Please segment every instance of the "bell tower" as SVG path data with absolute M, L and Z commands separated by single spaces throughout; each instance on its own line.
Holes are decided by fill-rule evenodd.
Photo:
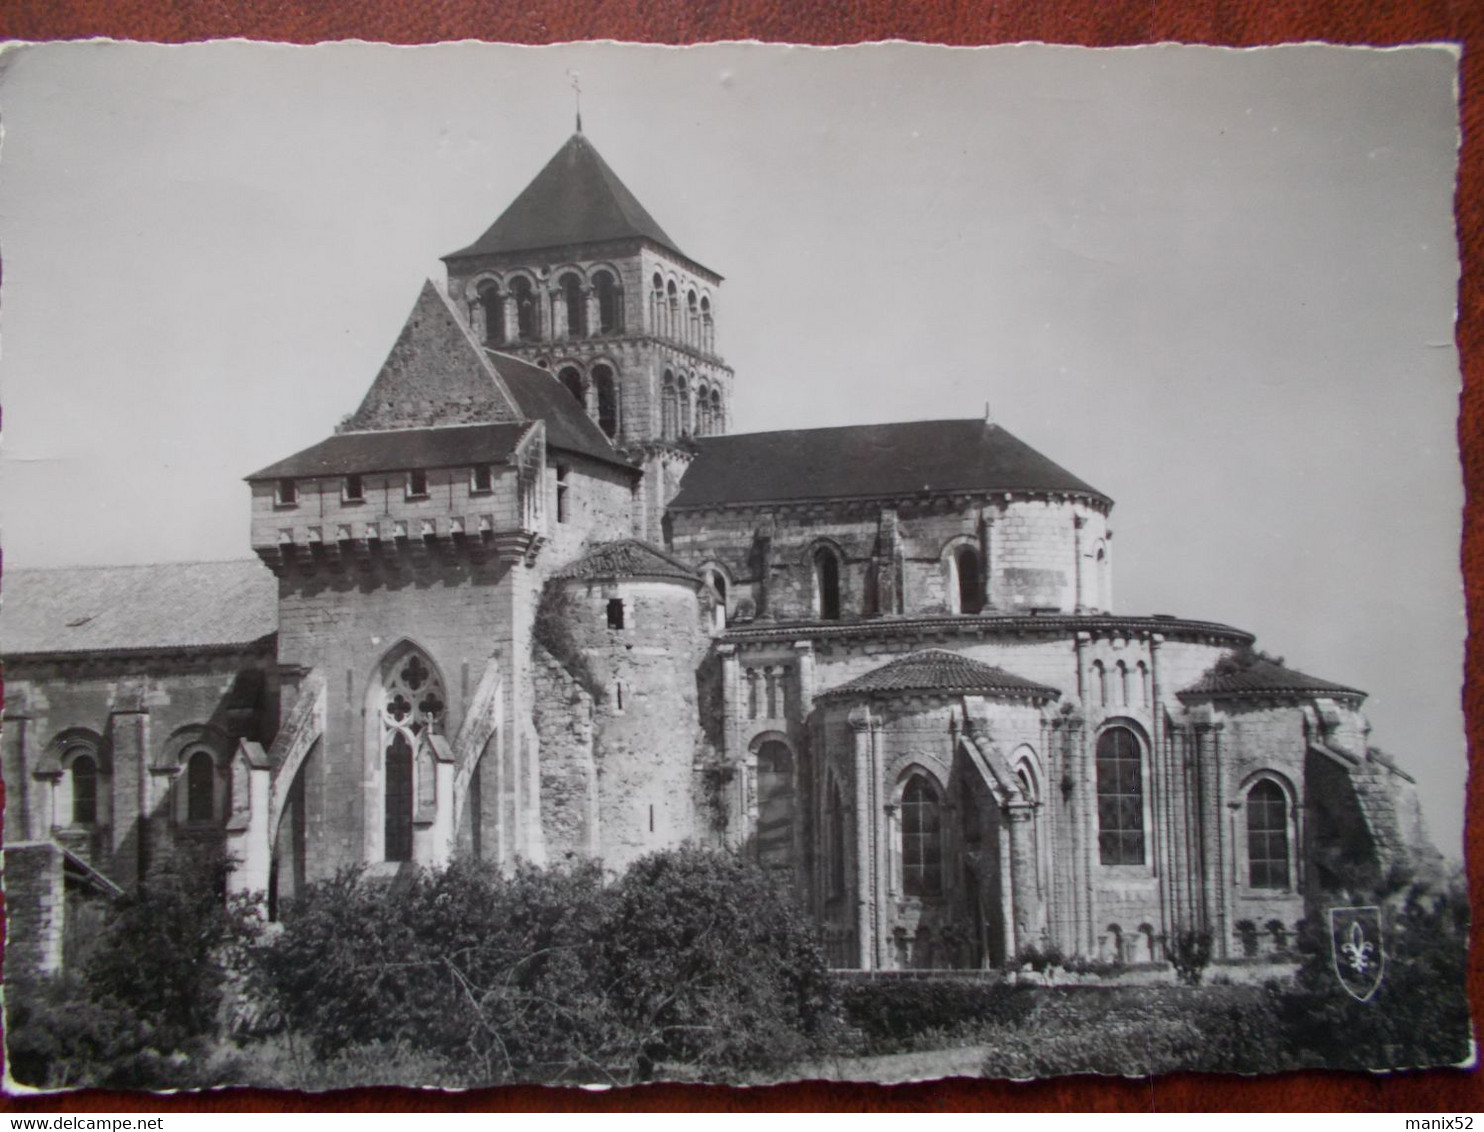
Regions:
M 682 468 L 667 468 L 674 460 L 687 461 L 686 438 L 725 433 L 730 411 L 733 373 L 718 353 L 715 325 L 721 276 L 686 255 L 637 200 L 582 132 L 578 130 L 474 244 L 444 257 L 450 299 L 465 314 L 475 337 L 488 350 L 516 355 L 549 371 L 617 446 L 647 464 L 660 456 L 659 479 L 677 479 Z

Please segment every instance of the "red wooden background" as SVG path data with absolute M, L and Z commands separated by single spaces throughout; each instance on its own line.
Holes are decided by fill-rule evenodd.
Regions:
M 306 43 L 340 38 L 415 44 L 465 38 L 530 43 L 606 38 L 666 43 L 747 39 L 833 44 L 896 38 L 964 45 L 1035 40 L 1096 46 L 1168 41 L 1238 46 L 1310 40 L 1379 45 L 1446 40 L 1462 43 L 1463 141 L 1458 210 L 1463 265 L 1458 336 L 1465 370 L 1459 433 L 1468 490 L 1462 551 L 1470 622 L 1465 703 L 1471 756 L 1484 746 L 1484 526 L 1479 495 L 1484 488 L 1484 189 L 1483 98 L 1470 96 L 1484 80 L 1484 3 L 1479 0 L 1105 0 L 866 0 L 850 5 L 777 0 L 524 0 L 362 0 L 355 5 L 319 0 L 8 0 L 0 6 L 0 38 L 63 39 L 99 36 L 173 42 L 229 37 Z M 1312 1072 L 1256 1079 L 1183 1073 L 1147 1081 L 1080 1077 L 1021 1084 L 962 1080 L 889 1087 L 811 1083 L 750 1090 L 660 1085 L 602 1093 L 523 1087 L 448 1095 L 381 1088 L 316 1096 L 243 1090 L 166 1098 L 91 1091 L 43 1100 L 0 1099 L 7 1111 L 91 1111 L 540 1110 L 579 1111 L 666 1110 L 1219 1110 L 1464 1112 L 1484 1110 L 1484 1086 L 1479 1073 L 1448 1070 L 1385 1076 Z M 1484 1017 L 1484 964 L 1479 947 L 1484 906 L 1484 790 L 1470 782 L 1467 835 L 1476 916 L 1469 985 L 1476 1020 Z

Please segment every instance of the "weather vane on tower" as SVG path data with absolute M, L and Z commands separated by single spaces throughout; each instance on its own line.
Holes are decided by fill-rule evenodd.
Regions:
M 580 134 L 582 131 L 582 124 L 580 102 L 581 91 L 580 88 L 579 76 L 577 72 L 569 70 L 568 73 L 571 80 L 571 86 L 574 92 L 576 108 L 576 132 Z

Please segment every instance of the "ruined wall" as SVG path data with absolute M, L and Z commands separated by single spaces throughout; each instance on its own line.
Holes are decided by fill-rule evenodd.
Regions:
M 594 755 L 598 789 L 598 849 L 607 866 L 619 870 L 640 854 L 699 836 L 708 822 L 696 813 L 695 766 L 707 756 L 697 707 L 697 672 L 708 645 L 694 586 L 685 582 L 628 580 L 551 582 L 561 588 L 572 643 L 584 659 L 586 672 L 580 678 L 593 692 Z M 623 628 L 609 627 L 610 601 L 622 602 Z

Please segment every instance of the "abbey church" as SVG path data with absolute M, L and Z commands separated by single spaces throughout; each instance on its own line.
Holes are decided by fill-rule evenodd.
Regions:
M 69 921 L 89 899 L 127 889 L 163 858 L 220 844 L 233 856 L 232 889 L 264 894 L 270 914 L 347 865 L 379 878 L 472 856 L 494 869 L 588 855 L 617 871 L 648 851 L 690 842 L 746 853 L 790 885 L 821 928 L 836 968 L 995 968 L 1033 947 L 1132 965 L 1165 962 L 1167 941 L 1185 929 L 1210 930 L 1218 960 L 1281 952 L 1322 891 L 1359 876 L 1432 859 L 1410 776 L 1370 745 L 1362 691 L 1289 669 L 1255 649 L 1251 634 L 1223 624 L 1117 610 L 1111 498 L 985 418 L 730 435 L 735 376 L 722 357 L 723 277 L 681 251 L 579 130 L 481 236 L 445 257 L 446 282 L 425 285 L 365 397 L 330 437 L 248 475 L 253 560 L 6 572 L 3 621 L 7 961 L 51 971 L 67 962 Z

